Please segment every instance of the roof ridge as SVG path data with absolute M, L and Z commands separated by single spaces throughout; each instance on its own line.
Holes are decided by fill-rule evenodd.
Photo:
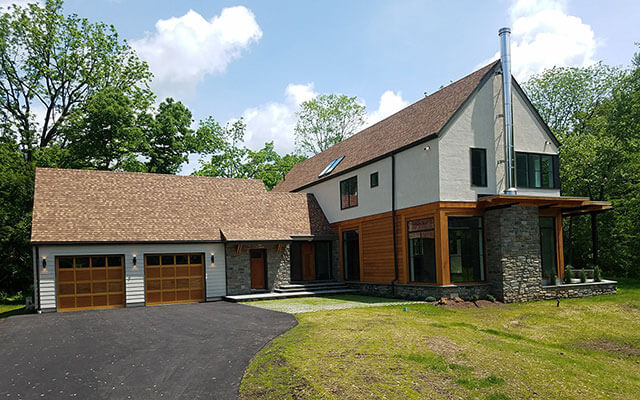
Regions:
M 150 172 L 126 171 L 106 170 L 88 169 L 66 168 L 44 167 L 37 167 L 35 172 L 42 171 L 69 172 L 90 173 L 101 174 L 99 173 L 108 174 L 133 175 L 140 176 L 148 176 L 150 175 L 158 177 L 168 177 L 173 178 L 177 177 L 184 178 L 205 178 L 221 180 L 234 180 L 239 181 L 262 182 L 262 179 L 252 178 L 246 178 L 224 177 L 200 175 L 187 175 L 169 174 Z

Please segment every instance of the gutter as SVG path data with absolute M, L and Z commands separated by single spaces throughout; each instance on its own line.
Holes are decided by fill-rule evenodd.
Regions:
M 393 251 L 394 261 L 394 279 L 391 283 L 392 289 L 392 294 L 395 298 L 395 284 L 397 283 L 399 276 L 398 262 L 397 253 L 396 220 L 395 191 L 395 154 L 392 153 L 391 157 L 392 165 L 392 197 L 391 195 L 392 220 Z

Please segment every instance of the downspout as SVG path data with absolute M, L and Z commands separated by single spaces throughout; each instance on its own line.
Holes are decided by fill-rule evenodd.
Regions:
M 394 267 L 394 279 L 391 283 L 392 287 L 392 294 L 395 298 L 395 284 L 397 283 L 399 276 L 398 266 L 397 251 L 396 219 L 395 182 L 395 154 L 391 154 L 392 168 L 391 170 L 392 174 L 392 188 L 392 197 L 391 205 L 392 211 L 392 226 L 393 245 Z

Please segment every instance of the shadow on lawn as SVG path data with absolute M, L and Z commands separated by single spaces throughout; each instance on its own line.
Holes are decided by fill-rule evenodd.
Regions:
M 26 314 L 30 314 L 34 312 L 31 310 L 27 310 L 23 307 L 20 308 L 11 309 L 9 310 L 0 312 L 0 320 L 12 316 Z

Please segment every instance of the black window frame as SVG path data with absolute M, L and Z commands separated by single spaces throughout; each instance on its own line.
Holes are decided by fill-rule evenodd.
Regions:
M 370 174 L 370 188 L 374 188 L 379 186 L 379 175 L 377 171 Z
M 546 189 L 560 189 L 559 164 L 559 156 L 556 154 L 525 152 L 516 152 L 515 162 L 516 166 L 516 187 L 521 188 Z M 545 174 L 543 168 L 543 160 L 550 160 L 551 166 L 550 174 Z M 539 167 L 539 171 L 532 171 L 531 164 L 537 160 Z M 552 178 L 551 184 L 544 185 L 545 178 Z M 539 179 L 540 185 L 536 185 L 535 180 Z
M 479 187 L 487 187 L 487 167 L 486 148 L 470 148 L 471 179 L 471 185 Z M 480 165 L 478 166 L 474 166 L 474 154 L 480 157 Z M 476 171 L 478 167 L 480 168 L 479 175 L 480 176 L 476 176 Z
M 340 182 L 340 196 L 339 200 L 340 202 L 341 210 L 352 208 L 358 206 L 358 190 L 357 175 L 341 181 Z M 347 205 L 345 205 L 342 198 L 346 195 L 347 197 Z M 355 196 L 355 202 L 353 205 L 351 202 L 352 196 Z M 345 189 L 348 190 L 354 190 L 354 192 L 345 193 Z

